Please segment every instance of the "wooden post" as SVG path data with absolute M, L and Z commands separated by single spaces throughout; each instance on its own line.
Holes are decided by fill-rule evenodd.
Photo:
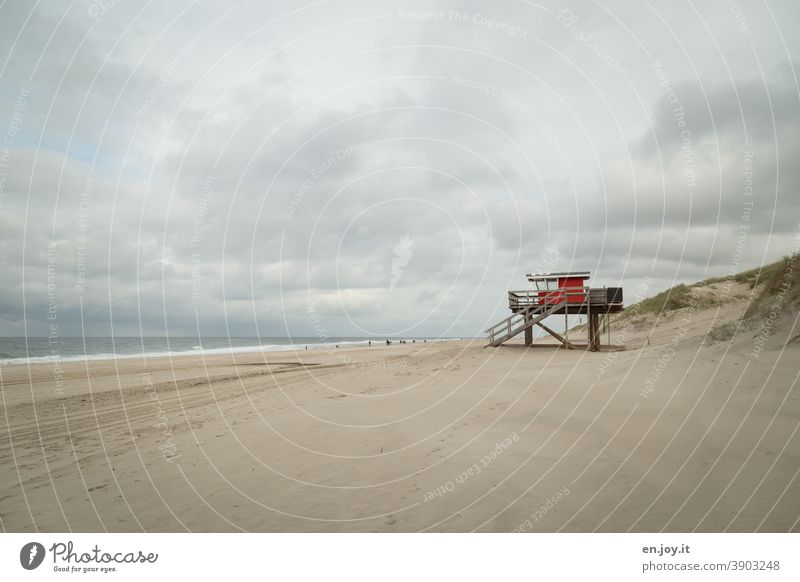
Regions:
M 525 329 L 525 345 L 527 346 L 531 346 L 533 342 L 533 328 L 532 326 Z
M 593 314 L 592 317 L 593 322 L 592 329 L 592 351 L 599 351 L 599 337 L 600 339 L 599 330 L 599 314 Z
M 588 342 L 588 348 L 590 351 L 594 351 L 594 349 L 592 340 L 593 336 L 593 315 L 591 309 L 591 292 L 587 291 L 585 298 L 586 303 L 587 307 L 587 320 Z
M 598 345 L 599 318 L 598 314 L 590 314 L 588 321 L 588 346 L 590 351 L 598 351 L 599 346 Z

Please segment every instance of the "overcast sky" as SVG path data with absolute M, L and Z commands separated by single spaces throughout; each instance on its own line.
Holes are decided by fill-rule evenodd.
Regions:
M 396 1 L 241 2 L 6 1 L 0 14 L 0 335 L 44 335 L 54 323 L 60 335 L 303 335 L 476 335 L 506 312 L 506 290 L 525 286 L 525 272 L 589 269 L 596 285 L 624 285 L 628 304 L 647 279 L 646 296 L 672 285 L 751 268 L 787 254 L 800 231 L 800 173 L 799 2 L 621 2 L 410 2 Z

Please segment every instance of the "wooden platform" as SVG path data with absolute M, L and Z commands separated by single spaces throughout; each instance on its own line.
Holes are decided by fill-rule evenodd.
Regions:
M 581 287 L 549 291 L 533 290 L 526 290 L 508 291 L 509 310 L 513 313 L 518 313 L 529 309 L 533 306 L 559 304 L 561 307 L 553 311 L 552 315 L 588 315 L 592 313 L 603 314 L 621 312 L 624 308 L 621 288 L 600 288 Z
M 590 303 L 574 304 L 565 304 L 551 312 L 551 315 L 582 315 L 599 314 L 618 313 L 624 310 L 623 304 L 588 304 Z M 518 307 L 511 310 L 514 313 L 520 313 L 527 308 Z
M 528 289 L 508 292 L 508 299 L 511 315 L 486 330 L 489 342 L 488 346 L 497 347 L 524 331 L 525 344 L 529 346 L 533 344 L 533 328 L 537 325 L 558 341 L 565 349 L 581 349 L 578 344 L 561 335 L 543 323 L 546 318 L 555 315 L 587 315 L 587 349 L 597 351 L 601 349 L 601 317 L 605 315 L 607 320 L 609 314 L 624 310 L 621 288 L 594 288 L 579 286 L 581 287 L 560 287 L 556 289 Z

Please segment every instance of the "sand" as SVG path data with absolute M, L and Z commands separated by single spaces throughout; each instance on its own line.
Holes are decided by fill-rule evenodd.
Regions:
M 755 329 L 739 335 L 732 341 L 703 345 L 713 318 L 734 318 L 743 306 L 737 304 L 670 316 L 635 329 L 618 326 L 612 341 L 627 344 L 625 352 L 597 353 L 509 345 L 485 350 L 483 340 L 380 345 L 369 348 L 153 359 L 3 367 L 0 424 L 0 524 L 5 531 L 627 531 L 799 531 L 800 510 L 800 390 L 797 384 L 800 344 L 786 344 L 786 334 L 773 334 L 755 357 L 751 353 Z

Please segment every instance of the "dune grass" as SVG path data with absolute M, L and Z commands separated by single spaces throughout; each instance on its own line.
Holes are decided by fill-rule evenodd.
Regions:
M 748 308 L 744 318 L 756 317 L 771 309 L 777 299 L 786 304 L 797 305 L 800 300 L 800 254 L 785 256 L 782 260 L 764 266 L 735 274 L 731 276 L 711 278 L 688 285 L 680 284 L 635 304 L 626 307 L 619 319 L 630 317 L 671 312 L 694 305 L 699 308 L 709 307 L 715 304 L 714 299 L 692 297 L 693 289 L 730 281 L 749 284 L 751 288 L 762 285 Z

